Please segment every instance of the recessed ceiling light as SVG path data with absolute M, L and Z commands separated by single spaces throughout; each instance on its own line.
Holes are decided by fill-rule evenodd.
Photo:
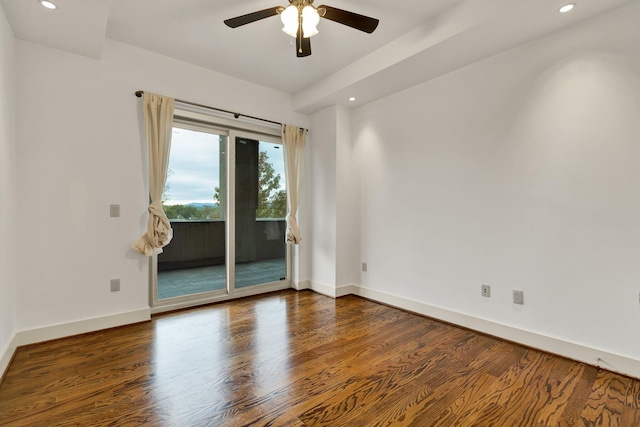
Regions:
M 576 5 L 575 3 L 570 3 L 561 7 L 559 10 L 560 13 L 566 13 L 572 10 L 573 10 Z
M 46 0 L 38 0 L 39 3 L 44 7 L 48 9 L 54 10 L 58 8 L 58 6 L 54 3 L 50 1 Z
M 351 97 L 347 99 L 352 102 L 356 100 L 356 98 L 355 97 Z

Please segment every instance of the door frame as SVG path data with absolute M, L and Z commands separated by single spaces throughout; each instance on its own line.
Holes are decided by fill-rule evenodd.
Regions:
M 156 254 L 150 257 L 149 268 L 149 302 L 152 314 L 181 309 L 280 290 L 292 288 L 292 247 L 291 243 L 286 243 L 285 257 L 286 269 L 286 279 L 275 282 L 260 284 L 239 288 L 235 288 L 235 184 L 235 166 L 236 138 L 245 138 L 282 145 L 280 130 L 251 123 L 240 123 L 190 110 L 176 109 L 174 115 L 174 125 L 197 131 L 213 133 L 227 136 L 226 149 L 226 188 L 227 197 L 225 213 L 225 253 L 226 289 L 193 294 L 158 300 L 157 279 L 158 258 Z M 230 122 L 235 126 L 230 126 Z

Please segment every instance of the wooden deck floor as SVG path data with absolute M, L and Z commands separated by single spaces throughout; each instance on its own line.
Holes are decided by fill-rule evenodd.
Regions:
M 19 348 L 0 389 L 0 425 L 25 426 L 399 426 L 640 426 L 640 381 L 499 340 L 351 296 L 335 300 L 306 291 L 286 291 L 157 316 L 150 322 Z

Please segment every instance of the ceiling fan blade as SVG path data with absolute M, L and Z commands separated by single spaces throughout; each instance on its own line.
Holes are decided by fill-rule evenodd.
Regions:
M 298 29 L 296 40 L 296 53 L 297 57 L 305 57 L 311 55 L 311 51 L 310 38 L 305 38 L 304 39 L 301 26 Z
M 273 16 L 278 15 L 283 8 L 280 6 L 262 10 L 254 12 L 225 20 L 224 22 L 228 27 L 234 28 L 254 22 L 263 19 Z
M 368 33 L 372 33 L 377 27 L 380 20 L 369 17 L 329 6 L 319 6 L 318 9 L 325 9 L 326 13 L 322 17 L 333 21 L 359 30 Z

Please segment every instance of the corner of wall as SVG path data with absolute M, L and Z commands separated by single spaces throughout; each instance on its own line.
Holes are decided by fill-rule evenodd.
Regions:
M 148 321 L 151 319 L 151 309 L 145 309 L 88 319 L 27 330 L 17 332 L 15 339 L 17 346 L 27 345 L 86 333 Z
M 17 165 L 17 151 L 15 106 L 16 102 L 15 85 L 16 78 L 15 65 L 15 39 L 5 15 L 4 10 L 0 4 L 0 377 L 4 373 L 15 351 L 15 328 L 16 320 L 15 309 L 17 272 L 15 258 L 17 209 L 16 205 L 17 193 L 16 175 Z
M 2 381 L 12 360 L 18 346 L 17 343 L 16 334 L 14 333 L 10 338 L 7 344 L 0 352 L 0 385 L 2 385 Z
M 312 288 L 311 287 L 311 281 L 309 280 L 304 280 L 300 281 L 293 281 L 292 286 L 295 290 L 299 291 Z
M 7 344 L 0 353 L 0 378 L 2 378 L 6 372 L 18 347 L 57 339 L 131 324 L 147 321 L 151 320 L 151 313 L 150 309 L 144 309 L 119 314 L 83 320 L 79 321 L 16 332 L 14 332 Z

